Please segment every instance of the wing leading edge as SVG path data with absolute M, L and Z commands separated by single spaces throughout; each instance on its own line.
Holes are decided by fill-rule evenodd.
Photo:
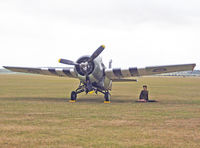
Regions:
M 183 64 L 181 65 L 172 65 L 160 66 L 156 66 L 141 68 L 131 67 L 133 68 L 125 69 L 118 68 L 110 69 L 106 70 L 106 76 L 110 79 L 114 80 L 118 79 L 122 79 L 128 77 L 132 77 L 143 76 L 159 74 L 166 73 L 176 72 L 183 71 L 189 71 L 193 70 L 196 65 L 197 64 Z
M 75 78 L 77 77 L 74 71 L 74 69 L 66 68 L 40 68 L 24 67 L 16 67 L 4 66 L 4 68 L 5 68 L 12 71 L 17 72 L 28 73 L 39 74 L 46 75 L 55 76 L 68 77 Z

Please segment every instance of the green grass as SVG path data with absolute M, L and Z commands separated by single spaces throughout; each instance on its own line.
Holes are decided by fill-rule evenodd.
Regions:
M 55 77 L 32 75 L 0 75 L 0 147 L 43 147 L 41 148 L 50 147 L 112 147 L 161 148 L 166 147 L 183 148 L 200 147 L 200 78 L 153 77 L 139 78 L 139 82 L 113 83 L 113 88 L 112 93 L 111 104 L 103 104 L 104 99 L 102 95 L 87 95 L 83 94 L 79 95 L 77 103 L 68 103 L 70 92 L 78 86 L 79 82 L 78 80 Z M 143 84 L 147 84 L 150 92 L 150 98 L 160 102 L 155 103 L 136 103 L 140 91 Z

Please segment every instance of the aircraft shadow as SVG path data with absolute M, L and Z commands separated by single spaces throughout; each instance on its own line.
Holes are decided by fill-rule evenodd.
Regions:
M 103 103 L 104 102 L 104 98 L 98 98 L 94 97 L 96 98 L 81 98 L 77 99 L 77 102 L 81 102 L 96 103 Z M 111 103 L 133 103 L 134 102 L 135 104 L 135 100 L 131 100 L 119 99 L 112 99 L 111 97 Z
M 45 97 L 18 97 L 14 98 L 0 98 L 0 101 L 28 101 L 26 102 L 31 101 L 39 101 L 44 102 L 42 101 L 53 102 L 69 102 L 70 98 L 57 98 L 51 97 L 53 98 Z M 83 102 L 90 103 L 100 103 L 100 104 L 104 102 L 104 98 L 100 97 L 96 97 L 92 98 L 80 97 L 81 98 L 77 98 L 77 103 L 85 103 Z M 135 100 L 136 99 L 131 100 L 121 99 L 116 98 L 118 99 L 111 98 L 111 103 L 136 103 Z

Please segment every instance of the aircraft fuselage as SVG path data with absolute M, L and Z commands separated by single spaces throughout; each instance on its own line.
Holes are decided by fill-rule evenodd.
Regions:
M 102 61 L 102 58 L 100 57 L 96 57 L 92 62 L 92 63 L 86 65 L 90 65 L 86 68 L 84 67 L 85 65 L 82 66 L 82 68 L 80 68 L 81 66 L 74 67 L 74 70 L 81 82 L 86 83 L 89 77 L 89 79 L 90 83 L 95 87 L 97 87 L 101 89 L 107 90 L 111 90 L 112 86 L 112 81 L 108 78 L 106 77 L 105 72 L 105 68 L 106 68 Z M 81 56 L 77 61 L 77 63 L 83 62 L 86 59 L 90 57 L 88 56 Z M 84 74 L 84 70 L 87 69 L 88 69 L 88 77 Z

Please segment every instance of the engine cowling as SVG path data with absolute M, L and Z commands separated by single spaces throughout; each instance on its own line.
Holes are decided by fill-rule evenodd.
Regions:
M 79 79 L 85 82 L 86 80 L 86 76 L 88 76 L 88 77 L 92 83 L 95 82 L 99 83 L 103 79 L 104 75 L 104 71 L 105 67 L 103 63 L 102 64 L 102 59 L 99 57 L 98 57 L 92 61 L 89 61 L 88 63 L 89 56 L 84 56 L 82 57 L 81 57 L 75 62 L 79 64 L 80 65 L 76 65 L 75 68 L 75 73 L 76 71 L 78 78 L 79 76 Z
M 92 61 L 88 62 L 89 56 L 86 56 L 79 58 L 76 63 L 80 64 L 78 65 L 76 65 L 75 68 L 78 74 L 82 76 L 90 75 L 94 70 L 95 66 L 94 62 Z

